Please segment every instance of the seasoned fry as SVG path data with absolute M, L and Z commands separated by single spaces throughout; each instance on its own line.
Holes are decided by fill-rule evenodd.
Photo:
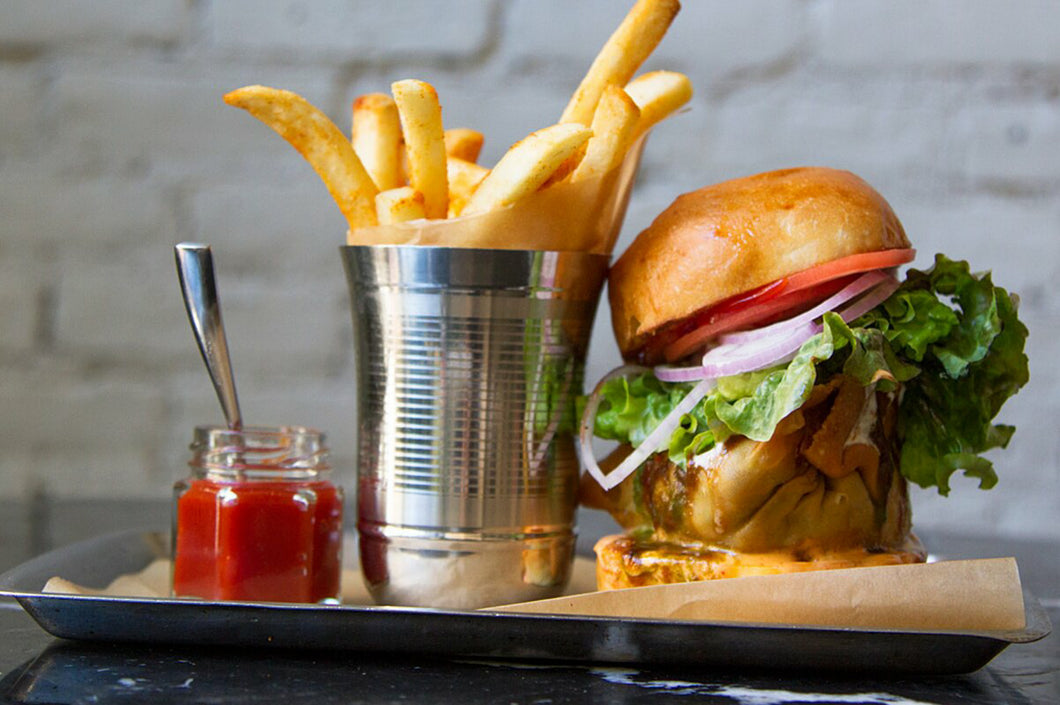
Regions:
M 480 132 L 467 128 L 454 128 L 445 130 L 444 137 L 447 156 L 474 163 L 478 160 L 484 141 L 484 135 Z
M 575 123 L 554 125 L 534 132 L 513 146 L 482 181 L 463 211 L 464 216 L 506 206 L 535 191 L 573 154 L 587 142 L 592 133 L 589 128 Z
M 367 93 L 352 102 L 350 133 L 346 136 L 321 112 L 293 92 L 249 85 L 225 95 L 228 104 L 246 109 L 287 139 L 316 169 L 349 223 L 348 245 L 397 242 L 475 246 L 557 246 L 605 253 L 613 247 L 635 173 L 635 160 L 626 160 L 645 132 L 691 99 L 689 78 L 674 72 L 656 71 L 632 78 L 661 40 L 680 9 L 680 0 L 632 0 L 632 7 L 598 53 L 564 111 L 560 122 L 532 133 L 513 145 L 492 168 L 478 164 L 485 135 L 471 128 L 444 129 L 439 95 L 429 83 L 411 79 L 392 82 L 390 94 Z M 491 218 L 475 218 L 451 227 L 422 223 L 390 230 L 371 226 L 474 215 L 502 209 Z M 525 204 L 526 212 L 507 208 L 540 191 L 540 196 Z M 551 189 L 565 181 L 570 187 Z
M 569 178 L 585 155 L 586 147 L 584 144 L 583 146 L 570 155 L 553 173 L 540 189 L 547 189 L 554 185 L 563 182 Z
M 405 184 L 402 166 L 403 138 L 396 104 L 390 96 L 382 93 L 372 93 L 355 98 L 352 107 L 352 117 L 351 140 L 355 151 L 378 188 L 385 191 Z
M 471 197 L 480 183 L 489 172 L 488 169 L 472 162 L 454 157 L 450 157 L 447 163 L 447 167 L 449 187 L 449 202 L 448 217 L 458 217 L 463 211 Z
M 626 85 L 626 91 L 640 110 L 640 120 L 637 126 L 635 138 L 643 134 L 656 124 L 676 111 L 692 98 L 692 84 L 688 77 L 680 73 L 668 71 L 655 71 L 641 75 Z
M 379 223 L 385 225 L 425 218 L 424 196 L 410 186 L 404 186 L 380 192 L 375 198 Z
M 563 112 L 560 122 L 573 122 L 589 126 L 604 88 L 608 85 L 624 86 L 660 42 L 680 8 L 680 0 L 639 0 L 602 48 Z
M 571 176 L 572 182 L 603 175 L 620 164 L 633 141 L 640 119 L 640 111 L 630 96 L 621 88 L 609 84 L 605 90 L 598 105 L 592 121 L 592 136 L 587 144 L 585 154 Z
M 251 85 L 230 92 L 223 97 L 227 104 L 244 109 L 281 135 L 307 160 L 322 179 L 347 220 L 351 230 L 377 224 L 374 200 L 377 188 L 342 131 L 323 113 L 300 96 L 289 91 L 256 85 Z
M 424 195 L 426 216 L 431 219 L 446 218 L 448 206 L 448 189 L 446 167 L 446 155 L 440 102 L 436 90 L 428 83 L 410 79 L 392 83 L 392 91 L 405 137 L 409 185 Z

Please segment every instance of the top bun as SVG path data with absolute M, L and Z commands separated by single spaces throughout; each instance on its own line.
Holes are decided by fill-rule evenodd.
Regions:
M 642 231 L 610 270 L 609 294 L 615 338 L 625 359 L 639 350 L 653 333 L 670 322 L 678 321 L 712 305 L 784 277 L 848 255 L 911 246 L 901 224 L 886 200 L 862 179 L 847 171 L 812 167 L 769 172 L 719 183 L 678 197 L 646 230 Z

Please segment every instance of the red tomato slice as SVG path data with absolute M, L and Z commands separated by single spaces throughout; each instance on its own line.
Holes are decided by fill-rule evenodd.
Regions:
M 915 249 L 895 249 L 850 255 L 791 275 L 782 280 L 786 282 L 786 291 L 796 291 L 816 284 L 852 274 L 856 274 L 874 270 L 895 267 L 912 261 L 915 256 Z
M 721 334 L 765 324 L 784 318 L 786 314 L 794 315 L 821 300 L 837 292 L 849 283 L 854 277 L 846 277 L 828 281 L 795 291 L 789 291 L 767 299 L 741 303 L 739 307 L 713 307 L 694 319 L 701 324 L 691 332 L 682 336 L 664 347 L 663 353 L 666 360 L 672 362 L 682 359 L 701 347 L 710 339 Z
M 852 255 L 801 271 L 703 310 L 681 326 L 681 331 L 673 331 L 649 342 L 643 357 L 655 358 L 661 348 L 662 355 L 669 363 L 682 359 L 712 338 L 723 333 L 744 329 L 782 319 L 784 313 L 795 312 L 838 291 L 856 275 L 869 271 L 891 268 L 912 261 L 916 255 L 914 249 L 893 249 Z

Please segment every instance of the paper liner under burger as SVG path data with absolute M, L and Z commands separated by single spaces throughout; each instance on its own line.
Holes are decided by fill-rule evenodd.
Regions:
M 954 631 L 1014 631 L 1026 628 L 1026 616 L 1018 568 L 1014 558 L 994 558 L 918 564 L 840 569 L 803 573 L 746 577 L 588 593 L 491 608 L 485 611 L 650 619 L 686 620 L 875 629 Z M 164 597 L 168 594 L 168 560 L 159 560 L 137 575 L 121 576 L 104 589 L 92 589 L 53 577 L 43 589 L 45 593 L 119 596 Z M 343 578 L 343 603 L 349 605 L 371 604 L 357 573 L 345 570 Z M 575 573 L 583 577 L 572 581 L 571 590 L 583 589 L 591 579 L 592 561 L 577 559 Z
M 349 245 L 412 245 L 492 249 L 578 251 L 610 254 L 621 228 L 645 140 L 641 138 L 619 167 L 600 178 L 562 182 L 539 191 L 507 207 L 475 215 L 441 220 L 420 220 L 363 228 L 348 232 L 347 239 Z
M 614 617 L 827 626 L 862 628 L 961 631 L 994 630 L 1017 630 L 1025 627 L 1026 618 L 1018 569 L 1013 557 L 843 569 L 670 584 L 591 593 L 500 607 L 493 611 Z

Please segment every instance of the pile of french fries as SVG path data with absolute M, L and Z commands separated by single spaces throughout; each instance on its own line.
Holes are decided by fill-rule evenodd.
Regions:
M 438 94 L 430 84 L 412 79 L 393 82 L 390 95 L 379 93 L 363 95 L 353 100 L 351 133 L 348 138 L 324 113 L 291 91 L 256 85 L 243 87 L 224 95 L 225 103 L 245 109 L 285 138 L 313 166 L 349 223 L 348 244 L 359 244 L 358 231 L 380 225 L 473 216 L 513 206 L 532 194 L 565 183 L 577 183 L 601 177 L 616 169 L 643 135 L 690 100 L 693 88 L 686 75 L 668 71 L 653 71 L 634 78 L 634 74 L 660 42 L 680 8 L 679 0 L 639 0 L 602 48 L 557 123 L 536 131 L 513 145 L 491 169 L 477 163 L 485 136 L 468 128 L 444 129 Z

